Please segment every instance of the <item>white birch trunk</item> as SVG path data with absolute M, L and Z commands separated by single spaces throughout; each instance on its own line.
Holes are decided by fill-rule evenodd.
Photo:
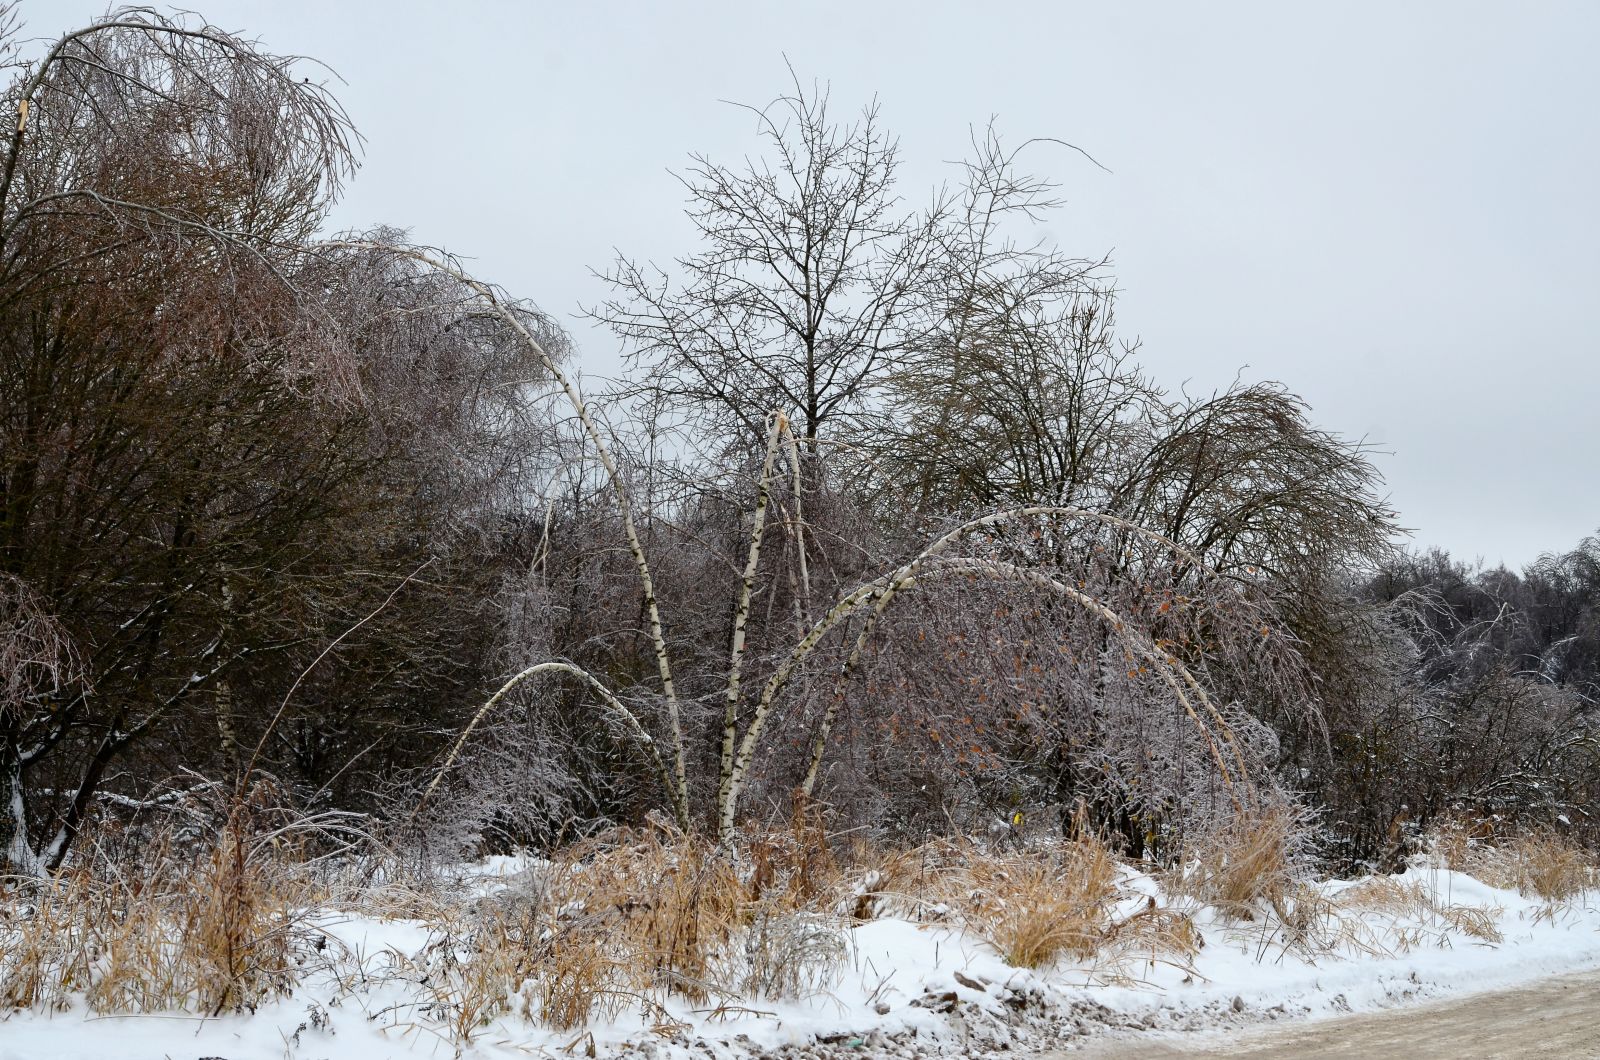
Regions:
M 780 436 L 787 428 L 787 419 L 781 411 L 774 411 L 763 466 L 759 477 L 747 558 L 735 607 L 726 686 L 719 770 L 718 805 L 725 799 L 732 779 L 741 685 L 742 662 L 745 650 L 746 631 L 753 588 L 758 569 L 773 472 Z
M 0 798 L 4 799 L 4 822 L 0 826 L 0 834 L 7 836 L 1 856 L 10 872 L 20 875 L 38 876 L 43 872 L 43 861 L 34 851 L 29 841 L 26 811 L 26 798 L 22 778 L 22 762 L 15 753 L 8 753 L 0 770 Z

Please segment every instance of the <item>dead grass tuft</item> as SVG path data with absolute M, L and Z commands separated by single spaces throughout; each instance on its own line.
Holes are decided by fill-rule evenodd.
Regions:
M 1424 839 L 1424 847 L 1432 864 L 1454 871 L 1468 872 L 1475 844 L 1474 834 L 1480 827 L 1460 817 L 1449 817 L 1437 822 Z
M 1159 907 L 1152 898 L 1144 908 L 1108 926 L 1101 941 L 1101 950 L 1123 959 L 1141 957 L 1153 964 L 1159 961 L 1184 963 L 1193 960 L 1203 945 L 1203 937 L 1189 914 L 1174 909 Z
M 1270 909 L 1287 921 L 1292 915 L 1292 898 L 1303 876 L 1294 855 L 1302 830 L 1296 816 L 1285 810 L 1271 809 L 1255 815 L 1241 815 L 1219 831 L 1184 846 L 1178 869 L 1167 876 L 1167 886 L 1172 892 L 1195 899 L 1236 920 L 1252 920 Z
M 1380 914 L 1396 922 L 1408 921 L 1416 927 L 1419 940 L 1423 929 L 1440 928 L 1491 943 L 1499 943 L 1503 938 L 1498 926 L 1503 909 L 1441 902 L 1422 879 L 1402 880 L 1388 876 L 1372 876 L 1341 892 L 1336 903 L 1338 910 L 1348 913 Z M 1397 939 L 1412 937 L 1400 930 L 1394 934 Z M 1447 936 L 1440 934 L 1441 943 Z
M 326 894 L 296 848 L 294 823 L 284 824 L 265 785 L 230 812 L 210 842 L 180 847 L 169 832 L 156 838 L 135 862 L 112 856 L 91 843 L 78 865 L 54 877 L 19 882 L 20 911 L 0 924 L 0 1003 L 13 1008 L 63 1008 L 79 993 L 95 1012 L 139 1012 L 175 1009 L 212 1015 L 249 1009 L 291 990 L 315 938 L 304 923 L 305 912 Z
M 1498 925 L 1501 910 L 1475 906 L 1454 904 L 1438 906 L 1437 913 L 1453 930 L 1488 943 L 1497 944 L 1504 940 Z
M 1434 865 L 1470 874 L 1488 884 L 1553 903 L 1567 902 L 1600 885 L 1600 871 L 1594 853 L 1555 833 L 1546 831 L 1499 839 L 1489 837 L 1483 826 L 1455 820 L 1444 820 L 1431 831 L 1426 841 L 1427 861 Z
M 1287 813 L 1244 819 L 1188 850 L 1166 885 L 1184 899 L 1177 909 L 1119 890 L 1121 867 L 1104 842 L 1092 835 L 995 851 L 971 842 L 936 841 L 911 849 L 883 849 L 861 841 L 837 851 L 816 822 L 802 820 L 784 832 L 744 837 L 738 855 L 668 827 L 614 831 L 573 846 L 497 887 L 441 871 L 429 876 L 384 871 L 362 858 L 345 894 L 331 890 L 343 876 L 314 868 L 291 827 L 264 804 L 229 811 L 208 842 L 181 846 L 172 833 L 142 848 L 144 857 L 96 856 L 50 879 L 14 883 L 0 917 L 0 1003 L 13 1008 L 62 1008 L 81 998 L 100 1012 L 183 1010 L 205 1014 L 249 1009 L 287 992 L 314 966 L 353 985 L 375 974 L 410 986 L 394 1009 L 462 1045 L 511 1013 L 566 1032 L 641 1010 L 646 1021 L 669 1027 L 669 997 L 718 1012 L 739 1010 L 750 1001 L 810 996 L 829 991 L 849 961 L 849 926 L 887 915 L 946 922 L 984 939 L 1012 966 L 1039 969 L 1072 959 L 1106 982 L 1136 982 L 1141 963 L 1188 966 L 1204 943 L 1192 911 L 1204 904 L 1253 927 L 1229 926 L 1230 938 L 1253 938 L 1260 959 L 1279 944 L 1314 954 L 1344 950 L 1391 952 L 1465 936 L 1497 943 L 1499 910 L 1444 904 L 1418 880 L 1374 876 L 1331 897 L 1305 880 L 1296 860 L 1297 824 Z M 1472 839 L 1439 839 L 1429 849 L 1487 879 L 1559 902 L 1593 884 L 1593 869 L 1582 852 L 1545 835 L 1490 848 Z M 341 907 L 358 916 L 414 919 L 430 926 L 430 940 L 419 952 L 316 955 L 315 910 Z
M 1086 837 L 1044 851 L 971 857 L 963 870 L 946 877 L 948 903 L 959 910 L 964 923 L 996 948 L 1009 965 L 1036 969 L 1048 966 L 1064 955 L 1083 960 L 1094 955 L 1107 934 L 1111 905 L 1116 896 L 1117 862 L 1098 838 Z
M 1483 847 L 1475 851 L 1471 869 L 1485 882 L 1554 903 L 1570 901 L 1596 885 L 1596 872 L 1591 853 L 1554 834 L 1545 833 L 1522 836 L 1498 847 Z
M 1512 847 L 1519 865 L 1524 893 L 1531 892 L 1548 901 L 1559 902 L 1572 899 L 1596 885 L 1596 869 L 1589 852 L 1555 835 L 1535 835 L 1524 838 Z

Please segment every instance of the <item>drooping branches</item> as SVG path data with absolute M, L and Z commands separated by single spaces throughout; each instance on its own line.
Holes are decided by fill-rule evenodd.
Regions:
M 350 168 L 355 135 L 342 109 L 324 87 L 305 78 L 293 60 L 264 53 L 255 44 L 191 17 L 171 17 L 146 7 L 125 8 L 62 37 L 12 85 L 6 95 L 18 120 L 0 172 L 0 248 L 10 266 L 16 252 L 10 244 L 19 227 L 40 216 L 62 216 L 75 195 L 92 196 L 113 215 L 124 209 L 135 224 L 212 230 L 246 240 L 291 240 L 309 237 Z M 187 194 L 197 179 L 212 182 L 220 193 L 201 198 Z
M 419 800 L 413 816 L 422 809 L 456 761 L 471 735 L 511 691 L 528 679 L 544 673 L 561 673 L 577 679 L 598 697 L 612 715 L 624 724 L 632 741 L 648 759 L 674 803 L 674 811 L 680 821 L 688 821 L 688 807 L 679 803 L 675 778 L 661 757 L 658 747 L 636 715 L 617 699 L 603 683 L 583 669 L 567 662 L 553 661 L 529 666 L 511 677 L 479 709 L 464 727 Z
M 191 17 L 124 8 L 60 39 L 6 87 L 17 125 L 5 141 L 0 189 L 0 577 L 26 583 L 79 649 L 85 679 L 70 693 L 9 710 L 0 756 L 21 766 L 7 846 L 58 862 L 109 777 L 151 781 L 166 742 L 185 748 L 185 767 L 242 769 L 237 747 L 270 734 L 263 759 L 317 786 L 344 775 L 351 756 L 400 754 L 437 726 L 441 691 L 475 684 L 493 621 L 482 601 L 499 578 L 493 538 L 549 453 L 534 400 L 547 375 L 503 320 L 447 314 L 419 276 L 362 269 L 357 256 L 306 253 L 352 164 L 357 137 L 336 102 L 305 65 Z M 308 676 L 279 725 L 266 725 L 296 674 L 325 649 L 329 660 Z M 338 636 L 425 563 L 429 571 L 348 639 Z
M 602 409 L 581 392 L 552 319 L 391 230 L 325 241 L 317 234 L 356 142 L 335 102 L 283 60 L 195 19 L 127 9 L 61 40 L 9 88 L 17 113 L 0 187 L 0 584 L 27 585 L 84 665 L 46 696 L 6 692 L 0 775 L 53 797 L 18 811 L 4 845 L 23 864 L 64 815 L 72 820 L 137 747 L 222 742 L 211 764 L 248 774 L 240 745 L 325 786 L 377 746 L 394 761 L 442 762 L 422 798 L 490 801 L 467 744 L 494 727 L 498 771 L 527 758 L 526 784 L 562 788 L 501 833 L 561 831 L 582 774 L 593 819 L 630 819 L 658 800 L 684 829 L 705 828 L 731 843 L 742 814 L 783 806 L 792 789 L 850 813 L 865 805 L 987 812 L 1000 800 L 1094 798 L 1126 839 L 1158 828 L 1198 792 L 1220 807 L 1269 785 L 1284 732 L 1300 754 L 1324 735 L 1305 658 L 1343 652 L 1332 607 L 1341 569 L 1376 553 L 1392 528 L 1363 448 L 1312 428 L 1298 399 L 1274 385 L 1240 386 L 1205 400 L 1173 399 L 1145 378 L 1113 331 L 1113 291 L 1096 258 L 1069 258 L 1036 227 L 1060 201 L 990 129 L 923 209 L 902 205 L 896 144 L 872 107 L 841 124 L 821 92 L 800 87 L 753 115 L 768 156 L 731 165 L 696 157 L 684 179 L 699 243 L 665 272 L 619 259 L 610 301 L 592 313 L 627 340 L 634 370 Z
M 627 487 L 605 438 L 580 393 L 543 344 L 535 337 L 520 314 L 506 305 L 491 286 L 470 276 L 443 256 L 412 247 L 355 240 L 336 240 L 323 244 L 323 250 L 353 249 L 414 260 L 459 282 L 477 306 L 504 321 L 560 387 L 587 434 L 613 490 L 622 521 L 622 527 L 642 589 L 649 623 L 649 635 L 667 708 L 672 757 L 672 799 L 682 822 L 687 825 L 687 783 L 680 709 L 652 572 L 636 527 Z
M 759 696 L 733 763 L 732 779 L 719 803 L 719 832 L 725 839 L 733 835 L 738 801 L 777 698 L 799 668 L 832 631 L 860 613 L 866 613 L 853 645 L 840 670 L 813 740 L 802 789 L 809 796 L 844 695 L 844 685 L 858 665 L 867 644 L 894 598 L 927 578 L 956 574 L 998 581 L 1010 581 L 1058 594 L 1102 620 L 1109 631 L 1155 670 L 1208 745 L 1226 784 L 1249 783 L 1247 768 L 1235 745 L 1230 727 L 1197 676 L 1173 651 L 1164 649 L 1128 615 L 1118 613 L 1102 601 L 1047 574 L 992 558 L 949 559 L 946 554 L 968 539 L 1003 525 L 1034 519 L 1061 521 L 1084 520 L 1145 540 L 1170 557 L 1180 580 L 1187 572 L 1204 579 L 1214 578 L 1191 552 L 1171 540 L 1111 515 L 1073 507 L 1036 506 L 998 512 L 967 522 L 943 534 L 897 570 L 856 588 L 836 602 L 780 663 Z M 1254 624 L 1259 612 L 1247 608 L 1244 620 Z M 1236 624 L 1240 617 L 1215 613 L 1219 620 Z M 1271 628 L 1255 625 L 1263 639 L 1271 637 Z M 1227 760 L 1222 753 L 1224 745 L 1231 749 Z

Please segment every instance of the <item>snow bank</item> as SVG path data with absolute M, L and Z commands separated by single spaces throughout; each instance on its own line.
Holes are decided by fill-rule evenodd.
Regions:
M 889 918 L 840 927 L 846 956 L 806 1000 L 693 1006 L 675 998 L 629 1008 L 616 1021 L 578 1033 L 556 1033 L 520 1016 L 503 1016 L 474 1029 L 470 1043 L 460 1044 L 430 1009 L 426 984 L 416 981 L 417 955 L 437 937 L 425 921 L 323 912 L 314 921 L 333 958 L 310 970 L 294 996 L 247 1014 L 210 1019 L 187 1015 L 96 1016 L 83 1010 L 16 1014 L 0 1023 L 0 1060 L 101 1060 L 105 1058 L 311 1058 L 466 1057 L 486 1060 L 534 1055 L 741 1056 L 779 1051 L 865 1055 L 981 1054 L 1047 1048 L 1084 1033 L 1216 1030 L 1264 1019 L 1315 1017 L 1384 1007 L 1447 994 L 1497 989 L 1549 975 L 1600 966 L 1600 910 L 1593 895 L 1555 907 L 1447 870 L 1413 869 L 1395 878 L 1321 884 L 1302 897 L 1303 923 L 1286 924 L 1273 915 L 1236 923 L 1166 896 L 1155 879 L 1127 871 L 1119 913 L 1127 915 L 1155 900 L 1189 914 L 1204 943 L 1192 959 L 1136 951 L 1036 972 L 1008 967 L 986 943 L 948 923 Z M 459 876 L 464 893 L 491 894 L 529 867 L 526 860 L 496 859 Z

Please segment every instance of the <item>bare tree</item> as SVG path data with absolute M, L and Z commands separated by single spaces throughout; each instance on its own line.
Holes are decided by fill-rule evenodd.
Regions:
M 874 458 L 868 477 L 876 488 L 932 514 L 1013 504 L 1056 503 L 1111 504 L 1112 484 L 1150 437 L 1152 411 L 1160 406 L 1160 395 L 1133 362 L 1134 349 L 1116 342 L 1111 294 L 1097 291 L 1058 298 L 1052 297 L 986 310 L 976 305 L 968 310 L 961 336 L 950 335 L 939 357 L 915 358 L 894 374 L 891 385 L 893 415 L 871 448 Z
M 1112 345 L 1094 263 L 1014 238 L 1056 204 L 1051 185 L 1021 173 L 991 131 L 978 139 L 957 193 L 939 193 L 925 212 L 903 211 L 893 196 L 897 152 L 870 108 L 854 126 L 830 122 L 826 97 L 798 90 L 756 113 L 772 157 L 735 170 L 699 157 L 685 182 L 704 249 L 679 261 L 681 280 L 621 260 L 609 276 L 619 295 L 593 314 L 626 338 L 645 376 L 630 390 L 656 411 L 677 411 L 737 462 L 746 497 L 689 469 L 684 476 L 689 492 L 726 494 L 723 526 L 708 543 L 679 522 L 666 536 L 716 552 L 707 567 L 727 569 L 691 592 L 666 599 L 621 467 L 589 406 L 569 387 L 568 393 L 616 496 L 623 534 L 641 582 L 648 637 L 658 663 L 664 724 L 650 721 L 650 701 L 565 660 L 542 661 L 520 672 L 480 711 L 475 726 L 524 680 L 560 672 L 588 686 L 602 715 L 618 719 L 661 774 L 681 825 L 694 817 L 690 794 L 705 790 L 716 832 L 731 839 L 743 794 L 765 753 L 768 727 L 788 696 L 820 704 L 799 786 L 810 793 L 853 680 L 892 603 L 914 585 L 968 578 L 1038 591 L 1095 620 L 1102 653 L 1116 646 L 1174 698 L 1225 785 L 1250 783 L 1259 770 L 1232 735 L 1241 716 L 1210 696 L 1197 669 L 1204 653 L 1171 651 L 1120 606 L 1128 601 L 1053 575 L 1040 565 L 1111 538 L 1118 555 L 1130 540 L 1156 543 L 1190 581 L 1209 577 L 1188 549 L 1135 523 L 1052 501 L 1080 488 L 1106 499 L 1120 470 L 1128 420 L 1155 400 Z M 992 456 L 997 432 L 983 430 L 969 380 L 987 372 L 995 400 L 1007 385 L 1030 400 L 1006 422 L 1015 481 L 997 467 L 985 503 L 1014 503 L 1014 510 L 967 520 L 925 549 L 909 536 L 910 558 L 867 554 L 856 576 L 825 589 L 816 569 L 861 542 L 829 540 L 816 515 L 835 495 L 829 468 L 839 466 L 848 482 L 873 477 L 879 461 L 926 496 L 972 505 L 962 483 L 952 490 L 937 462 Z M 1010 559 L 955 551 L 998 526 L 1046 521 L 1054 551 Z M 686 637 L 682 615 L 710 613 L 723 586 L 734 600 L 720 634 L 728 648 L 722 677 L 713 680 L 702 657 L 709 625 Z M 919 395 L 928 411 L 889 430 L 883 417 L 891 383 Z M 792 603 L 793 621 L 757 620 L 756 602 L 781 615 L 780 595 Z M 1233 612 L 1219 607 L 1208 621 L 1229 629 Z M 702 767 L 716 775 L 715 796 L 695 777 Z M 673 523 L 653 506 L 642 514 L 650 525 Z M 815 694 L 819 664 L 832 693 Z
M 833 121 L 826 92 L 806 91 L 797 81 L 794 92 L 752 112 L 770 155 L 734 168 L 698 155 L 682 180 L 703 248 L 678 261 L 679 278 L 621 257 L 606 276 L 618 295 L 591 313 L 630 343 L 631 355 L 644 372 L 634 391 L 651 393 L 711 437 L 736 432 L 755 445 L 764 437 L 763 420 L 772 408 L 792 408 L 803 445 L 813 453 L 820 438 L 868 414 L 885 369 L 914 340 L 922 321 L 937 245 L 935 233 L 943 207 L 923 216 L 902 206 L 897 195 L 898 146 L 882 129 L 875 104 L 848 125 Z
M 4 799 L 4 814 L 0 818 L 0 849 L 10 866 L 27 869 L 37 868 L 37 861 L 29 840 L 23 772 L 40 750 L 19 738 L 25 729 L 52 700 L 64 700 L 80 689 L 85 677 L 82 660 L 67 631 L 28 587 L 12 576 L 0 574 L 0 799 Z

